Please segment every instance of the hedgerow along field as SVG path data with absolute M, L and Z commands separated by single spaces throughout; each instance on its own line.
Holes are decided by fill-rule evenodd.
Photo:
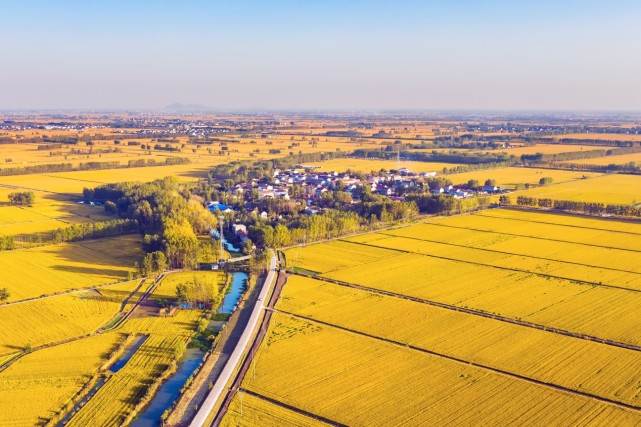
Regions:
M 537 188 L 522 191 L 514 194 L 514 197 L 521 195 L 530 197 L 545 198 L 556 200 L 566 200 L 610 204 L 635 205 L 641 203 L 641 176 L 637 175 L 613 174 L 586 180 L 580 180 Z

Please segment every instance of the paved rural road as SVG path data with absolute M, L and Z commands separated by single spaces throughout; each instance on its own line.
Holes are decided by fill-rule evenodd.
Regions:
M 200 427 L 204 426 L 207 419 L 220 397 L 223 393 L 236 368 L 239 364 L 245 351 L 249 344 L 261 314 L 265 306 L 266 298 L 276 279 L 276 254 L 270 249 L 271 257 L 270 269 L 267 275 L 257 301 L 252 312 L 246 327 L 232 354 L 229 358 L 224 368 L 207 397 L 199 409 L 196 415 L 190 424 L 190 427 Z

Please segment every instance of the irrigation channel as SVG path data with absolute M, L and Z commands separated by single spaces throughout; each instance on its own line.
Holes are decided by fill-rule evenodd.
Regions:
M 178 399 L 185 384 L 202 362 L 206 352 L 197 348 L 189 348 L 178 362 L 177 371 L 166 381 L 162 384 L 160 388 L 144 411 L 135 419 L 131 425 L 133 427 L 156 427 L 160 425 L 161 415 L 172 406 L 174 402 Z M 231 284 L 218 310 L 218 313 L 231 314 L 237 305 L 239 300 L 243 293 L 248 275 L 244 272 L 233 272 Z
M 114 374 L 124 367 L 129 360 L 142 345 L 147 338 L 145 335 L 140 335 L 135 337 L 126 347 L 120 357 L 108 368 Z M 60 427 L 66 425 L 76 412 L 89 401 L 106 381 L 104 377 L 100 377 L 91 388 L 84 398 L 83 398 L 74 405 L 73 409 L 58 422 L 57 426 Z

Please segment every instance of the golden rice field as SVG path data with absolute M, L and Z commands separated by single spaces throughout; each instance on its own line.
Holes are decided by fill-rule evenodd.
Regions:
M 176 296 L 176 285 L 183 283 L 193 283 L 195 280 L 204 285 L 210 286 L 213 289 L 218 291 L 219 298 L 226 283 L 226 274 L 221 271 L 186 271 L 184 272 L 177 272 L 167 275 L 153 293 L 152 298 L 156 299 L 173 298 Z
M 628 205 L 641 203 L 641 176 L 634 175 L 612 174 L 589 179 L 580 180 L 526 190 L 516 193 L 513 197 L 520 195 L 541 198 L 547 198 L 559 200 L 569 200 L 585 202 L 597 202 L 607 204 L 619 204 Z
M 32 418 L 43 420 L 50 418 L 67 404 L 69 400 L 105 362 L 107 357 L 125 335 L 148 335 L 147 339 L 122 369 L 111 376 L 82 409 L 72 417 L 69 425 L 120 425 L 158 375 L 164 372 L 174 358 L 174 350 L 179 342 L 186 343 L 203 311 L 197 310 L 179 310 L 174 316 L 161 317 L 154 313 L 130 318 L 115 331 L 35 351 L 20 358 L 0 374 L 0 408 L 7 408 L 0 416 L 0 425 L 34 425 Z M 85 290 L 48 298 L 0 307 L 0 351 L 9 355 L 21 350 L 27 342 L 34 346 L 89 334 L 108 323 L 124 305 L 128 310 L 151 282 L 138 280 L 92 290 Z M 187 272 L 167 276 L 154 293 L 155 298 L 171 294 L 176 283 L 185 278 Z M 196 272 L 201 280 L 211 280 L 222 287 L 224 272 Z M 38 393 L 29 401 L 34 401 L 33 406 L 19 407 L 29 392 Z
M 527 320 L 545 325 L 630 343 L 641 344 L 641 334 L 637 330 L 637 314 L 633 308 L 641 302 L 641 294 L 627 290 L 582 284 L 566 279 L 555 279 L 530 273 L 472 264 L 460 261 L 453 261 L 413 254 L 403 254 L 367 268 L 352 267 L 323 274 L 322 277 L 363 286 L 370 288 L 499 315 L 510 318 Z M 594 316 L 576 316 L 574 310 L 580 305 L 584 311 L 594 311 Z
M 252 392 L 242 416 L 270 425 L 289 422 L 291 407 L 347 425 L 421 425 L 425 424 L 490 425 L 569 425 L 582 424 L 636 425 L 641 422 L 639 411 L 622 409 L 609 401 L 641 407 L 641 351 L 568 335 L 585 335 L 641 347 L 638 308 L 641 304 L 638 257 L 641 252 L 641 224 L 619 221 L 495 208 L 475 214 L 429 220 L 423 223 L 287 250 L 287 265 L 318 273 L 316 279 L 290 275 L 279 300 L 268 334 L 241 386 Z M 236 395 L 223 423 L 244 424 L 240 414 L 240 393 Z M 301 423 L 314 422 L 313 418 L 297 413 Z M 302 263 L 293 263 L 293 252 Z M 339 280 L 343 286 L 323 280 Z
M 251 138 L 240 138 L 236 136 L 220 136 L 219 141 L 209 144 L 190 144 L 187 137 L 180 137 L 169 143 L 150 138 L 129 138 L 125 135 L 112 134 L 110 139 L 95 139 L 91 148 L 82 142 L 75 145 L 64 145 L 59 149 L 38 150 L 39 144 L 31 143 L 0 144 L 0 159 L 10 159 L 0 163 L 0 168 L 12 168 L 46 164 L 69 163 L 77 167 L 80 163 L 93 162 L 117 162 L 122 165 L 127 165 L 129 161 L 145 159 L 163 163 L 166 158 L 175 157 L 189 158 L 192 165 L 179 171 L 185 176 L 195 176 L 201 169 L 205 170 L 215 165 L 232 161 L 281 157 L 293 153 L 352 151 L 356 148 L 374 148 L 379 146 L 383 141 L 371 140 L 362 140 L 356 143 L 345 137 L 318 137 L 312 145 L 311 137 L 297 136 L 274 135 L 270 138 L 262 138 L 258 135 Z M 142 149 L 140 145 L 153 146 L 158 144 L 164 147 L 168 144 L 179 151 L 156 150 L 152 148 L 151 153 Z M 75 136 L 74 132 L 58 132 L 62 135 Z M 152 175 L 161 175 L 161 171 L 148 171 Z M 127 145 L 128 141 L 136 141 L 139 145 Z M 116 149 L 121 152 L 98 152 Z M 114 140 L 120 140 L 121 144 L 115 145 Z M 270 150 L 279 150 L 279 153 L 270 153 Z M 42 134 L 36 133 L 27 137 Z M 18 131 L 11 134 L 20 134 Z
M 490 266 L 574 280 L 620 286 L 641 291 L 641 268 L 636 261 L 640 253 L 614 249 L 586 248 L 580 245 L 554 242 L 547 243 L 536 239 L 516 238 L 504 244 L 494 245 L 504 249 L 493 249 L 464 246 L 448 242 L 444 243 L 423 240 L 412 236 L 408 237 L 384 236 L 381 239 L 369 242 L 371 246 L 407 251 L 427 256 L 472 263 L 484 266 Z M 566 258 L 558 255 L 557 249 L 577 250 Z M 622 256 L 610 264 L 602 257 L 603 255 Z M 523 243 L 529 243 L 533 249 L 529 252 L 527 248 L 519 245 Z M 596 259 L 595 263 L 590 263 L 590 259 Z M 457 230 L 464 234 L 464 230 Z
M 558 135 L 551 138 L 558 140 L 566 138 L 574 139 L 597 140 L 611 141 L 615 140 L 626 141 L 641 141 L 641 135 L 634 134 L 600 133 L 576 133 L 572 134 L 568 134 Z
M 36 192 L 36 202 L 31 206 L 17 207 L 19 206 L 0 205 L 0 235 L 28 236 L 38 232 L 44 242 L 49 238 L 51 232 L 59 228 L 63 228 L 73 224 L 114 219 L 114 215 L 107 215 L 102 207 L 79 204 L 73 202 L 63 196 L 40 192 Z M 0 191 L 0 197 L 6 197 L 11 191 L 4 192 Z
M 111 332 L 106 335 L 121 333 L 150 335 L 122 369 L 115 373 L 97 392 L 71 419 L 67 426 L 85 426 L 89 425 L 112 426 L 119 426 L 143 396 L 148 386 L 169 367 L 174 357 L 174 349 L 179 342 L 185 343 L 195 329 L 196 322 L 202 313 L 197 310 L 179 310 L 174 317 L 159 317 L 133 318 L 124 323 L 118 332 Z
M 307 164 L 304 166 L 320 166 L 319 171 L 333 171 L 342 172 L 348 170 L 363 172 L 378 171 L 382 169 L 389 170 L 399 168 L 399 163 L 394 160 L 380 160 L 368 159 L 346 158 L 335 159 Z M 439 174 L 443 173 L 443 168 L 453 168 L 462 165 L 450 163 L 430 162 L 406 161 L 400 161 L 400 168 L 407 168 L 412 172 L 436 172 Z
M 506 425 L 514 422 L 520 425 L 572 425 L 587 420 L 597 423 L 632 424 L 641 422 L 639 413 L 577 395 L 564 392 L 430 354 L 323 325 L 277 314 L 273 317 L 266 341 L 256 356 L 256 373 L 245 377 L 243 387 L 256 393 L 343 424 L 356 426 L 379 425 Z
M 302 277 L 290 277 L 276 308 L 280 310 L 426 350 L 578 391 L 638 406 L 641 401 L 638 385 L 641 381 L 641 353 L 570 337 L 407 300 L 382 295 Z
M 315 419 L 282 407 L 257 397 L 250 394 L 244 393 L 240 403 L 241 397 L 233 399 L 220 425 L 226 427 L 240 427 L 244 426 L 251 427 L 257 426 L 266 427 L 320 427 L 330 425 Z
M 517 185 L 522 184 L 538 185 L 541 178 L 547 177 L 552 178 L 555 184 L 566 182 L 573 182 L 578 180 L 588 183 L 592 180 L 582 180 L 582 178 L 599 176 L 600 174 L 588 172 L 579 172 L 560 170 L 530 168 L 518 167 L 501 168 L 482 170 L 448 175 L 447 178 L 457 185 L 467 184 L 468 180 L 477 180 L 482 184 L 488 179 L 492 179 L 496 181 L 497 185 L 510 189 L 514 189 Z M 551 185 L 544 188 L 553 188 Z
M 598 158 L 590 159 L 583 159 L 563 162 L 566 163 L 584 164 L 593 165 L 603 165 L 605 166 L 613 164 L 618 165 L 622 165 L 632 163 L 637 163 L 637 164 L 641 162 L 641 153 L 631 153 L 633 154 L 628 154 L 608 156 Z
M 46 420 L 54 416 L 78 392 L 89 379 L 107 360 L 110 354 L 124 337 L 122 334 L 113 333 L 97 336 L 74 342 L 36 351 L 23 357 L 0 374 L 0 426 L 26 426 L 41 425 Z
M 326 272 L 351 266 L 365 265 L 369 263 L 374 263 L 388 257 L 395 256 L 396 252 L 383 249 L 379 249 L 373 248 L 365 253 L 362 249 L 348 243 L 340 241 L 332 241 L 326 243 L 307 246 L 303 248 L 297 247 L 289 249 L 285 251 L 288 267 L 308 270 L 316 272 Z
M 586 151 L 598 149 L 603 147 L 590 145 L 560 144 L 535 144 L 537 145 L 525 146 L 517 146 L 510 148 L 499 148 L 491 150 L 486 150 L 478 151 L 466 149 L 453 149 L 449 148 L 431 149 L 420 149 L 412 150 L 410 151 L 423 152 L 430 152 L 435 151 L 442 152 L 457 151 L 461 152 L 496 153 L 503 153 L 519 157 L 525 154 L 535 154 L 539 153 L 546 154 L 555 154 L 579 151 Z
M 2 287 L 7 287 L 11 295 L 8 301 L 16 301 L 76 289 L 106 284 L 124 280 L 129 271 L 133 271 L 133 262 L 142 256 L 140 235 L 125 236 L 91 240 L 82 242 L 43 246 L 34 248 L 0 252 L 0 269 L 4 270 Z
M 0 306 L 0 357 L 21 351 L 28 343 L 34 347 L 89 334 L 94 332 L 107 323 L 120 311 L 121 305 L 139 286 L 141 280 L 137 280 L 113 286 L 105 287 L 98 290 L 79 291 L 67 294 L 16 304 Z M 136 294 L 131 300 L 137 300 Z
M 476 213 L 475 218 L 487 217 L 500 219 L 501 230 L 505 230 L 508 224 L 514 224 L 510 227 L 519 227 L 515 224 L 525 223 L 526 227 L 521 227 L 521 232 L 527 230 L 534 231 L 538 229 L 540 231 L 530 234 L 536 236 L 549 237 L 549 233 L 554 233 L 558 231 L 553 228 L 549 228 L 547 233 L 543 233 L 545 225 L 568 226 L 572 228 L 590 229 L 594 230 L 622 232 L 632 234 L 641 234 L 641 223 L 637 221 L 622 221 L 614 218 L 610 219 L 590 217 L 560 212 L 554 212 L 538 211 L 534 212 L 515 209 L 492 209 Z M 577 233 L 574 237 L 574 241 L 590 243 L 590 239 L 580 239 L 581 235 Z M 613 242 L 618 243 L 620 239 L 616 238 Z M 563 237 L 568 236 L 565 232 Z M 567 231 L 569 228 L 562 228 Z M 450 220 L 454 221 L 454 216 Z

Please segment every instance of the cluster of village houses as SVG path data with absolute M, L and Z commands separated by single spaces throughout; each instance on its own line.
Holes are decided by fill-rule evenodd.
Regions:
M 372 192 L 386 196 L 393 200 L 404 200 L 402 189 L 424 188 L 425 184 L 425 178 L 435 177 L 437 172 L 428 172 L 414 173 L 405 168 L 400 168 L 394 172 L 371 174 L 364 179 L 357 178 L 346 172 L 318 172 L 315 166 L 306 166 L 300 168 L 274 171 L 272 180 L 256 180 L 243 184 L 238 184 L 229 191 L 235 196 L 241 198 L 256 191 L 259 199 L 272 198 L 278 198 L 286 200 L 294 199 L 304 203 L 306 214 L 317 214 L 321 209 L 318 204 L 324 193 L 335 190 L 338 181 L 342 181 L 345 190 L 353 194 L 356 189 L 365 185 L 369 186 Z M 435 195 L 442 194 L 447 194 L 457 198 L 467 198 L 479 193 L 494 193 L 503 191 L 502 187 L 492 186 L 483 186 L 474 190 L 447 185 L 448 186 L 430 189 L 430 193 Z M 230 212 L 234 209 L 215 200 L 209 204 L 209 209 L 213 212 Z M 247 231 L 242 224 L 235 224 L 234 229 L 235 233 L 244 241 L 247 236 Z M 293 197 L 291 189 L 295 184 L 302 189 L 299 195 Z M 268 213 L 264 211 L 258 214 L 264 218 L 268 218 Z

